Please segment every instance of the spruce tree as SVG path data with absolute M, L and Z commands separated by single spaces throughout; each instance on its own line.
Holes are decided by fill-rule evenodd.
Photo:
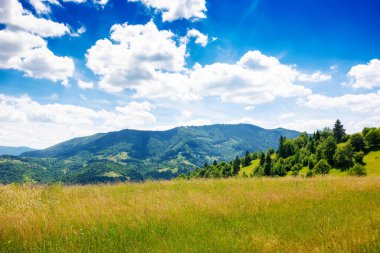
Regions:
M 264 165 L 265 161 L 265 156 L 264 152 L 261 152 L 260 155 L 260 164 L 261 166 Z
M 320 140 L 321 136 L 319 130 L 317 130 L 315 135 L 315 139 L 316 141 Z
M 234 175 L 238 174 L 238 173 L 240 169 L 240 161 L 239 156 L 236 156 L 236 157 L 233 163 L 233 171 Z
M 244 165 L 245 167 L 250 165 L 251 161 L 251 159 L 249 151 L 246 151 L 245 157 L 244 160 Z
M 278 150 L 278 154 L 280 158 L 285 158 L 285 151 L 284 146 L 285 136 L 284 138 L 281 134 L 280 139 Z
M 334 125 L 333 130 L 333 134 L 335 139 L 337 143 L 341 143 L 342 139 L 345 135 L 345 130 L 339 119 L 338 118 Z
M 264 175 L 269 176 L 271 171 L 272 163 L 271 157 L 269 153 L 270 152 L 268 152 L 265 158 L 264 171 Z

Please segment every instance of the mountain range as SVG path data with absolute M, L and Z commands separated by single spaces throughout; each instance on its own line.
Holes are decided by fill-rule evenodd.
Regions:
M 3 163 L 0 159 L 0 181 L 3 165 L 17 164 L 19 173 L 23 171 L 21 164 L 29 165 L 24 170 L 24 176 L 17 176 L 18 180 L 27 180 L 40 182 L 61 181 L 69 183 L 84 183 L 152 179 L 166 179 L 171 178 L 181 173 L 186 173 L 208 162 L 226 160 L 231 160 L 237 155 L 241 156 L 247 151 L 265 150 L 271 147 L 277 148 L 280 135 L 289 138 L 296 138 L 300 132 L 280 128 L 276 129 L 265 129 L 257 126 L 246 124 L 224 125 L 218 124 L 216 125 L 183 127 L 179 127 L 164 131 L 152 131 L 132 130 L 128 129 L 109 133 L 101 133 L 86 137 L 75 138 L 42 150 L 37 150 L 23 153 L 18 157 L 3 157 Z M 32 167 L 39 172 L 30 171 Z
M 28 147 L 16 147 L 0 146 L 0 155 L 10 155 L 17 156 L 25 152 L 32 151 L 36 150 Z

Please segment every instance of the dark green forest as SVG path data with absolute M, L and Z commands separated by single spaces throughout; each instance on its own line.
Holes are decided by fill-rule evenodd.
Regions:
M 236 125 L 215 125 L 195 127 L 180 127 L 165 131 L 151 131 L 125 130 L 72 139 L 46 149 L 23 153 L 19 156 L 0 156 L 0 183 L 24 182 L 41 183 L 61 182 L 71 184 L 104 183 L 164 179 L 174 178 L 181 174 L 186 174 L 200 166 L 206 161 L 211 162 L 215 160 L 228 160 L 238 155 L 244 154 L 244 150 L 266 150 L 270 147 L 276 146 L 280 136 L 286 136 L 291 139 L 297 137 L 300 133 L 296 131 L 287 130 L 282 128 L 270 130 L 247 124 L 238 124 Z
M 238 176 L 253 177 L 299 175 L 301 170 L 309 177 L 319 174 L 328 174 L 332 169 L 346 172 L 352 175 L 366 175 L 363 159 L 367 153 L 380 148 L 380 128 L 364 128 L 362 132 L 348 135 L 339 119 L 333 127 L 315 131 L 311 134 L 281 129 L 268 130 L 250 125 L 218 125 L 199 127 L 186 127 L 165 131 L 146 131 L 126 130 L 74 139 L 43 150 L 24 153 L 19 156 L 0 156 L 0 183 L 38 183 L 47 184 L 57 182 L 68 184 L 112 183 L 121 182 L 179 178 L 216 178 Z M 248 172 L 244 168 L 255 167 Z
M 251 175 L 243 174 L 243 176 L 282 176 L 291 175 L 298 176 L 301 169 L 307 168 L 306 176 L 310 177 L 317 174 L 328 174 L 333 167 L 342 171 L 347 171 L 349 175 L 353 175 L 362 176 L 366 175 L 363 159 L 368 152 L 380 149 L 380 128 L 365 128 L 360 132 L 351 135 L 347 134 L 342 123 L 338 119 L 332 128 L 325 128 L 322 130 L 318 130 L 312 134 L 302 133 L 296 138 L 290 139 L 283 136 L 280 137 L 278 147 L 276 151 L 272 148 L 268 149 L 266 152 L 260 151 L 251 152 L 247 151 L 243 157 L 236 156 L 236 158 L 228 162 L 223 161 L 219 162 L 215 161 L 210 164 L 206 163 L 202 168 L 198 168 L 187 175 L 180 175 L 181 178 L 215 178 L 237 176 L 241 168 L 250 166 L 252 161 L 259 160 Z

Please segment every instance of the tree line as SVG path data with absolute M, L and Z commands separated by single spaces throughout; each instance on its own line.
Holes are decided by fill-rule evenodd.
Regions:
M 342 123 L 338 119 L 332 128 L 325 128 L 322 130 L 318 130 L 312 134 L 302 133 L 295 139 L 291 139 L 281 136 L 278 145 L 277 151 L 271 148 L 264 152 L 256 151 L 252 153 L 246 151 L 245 156 L 241 157 L 237 156 L 234 160 L 228 162 L 224 161 L 220 162 L 215 161 L 211 164 L 206 163 L 202 168 L 198 168 L 186 175 L 180 175 L 181 178 L 216 178 L 236 176 L 239 172 L 241 168 L 249 166 L 255 160 L 259 161 L 252 174 L 248 175 L 244 172 L 243 176 L 272 176 L 299 175 L 300 169 L 307 168 L 306 176 L 310 177 L 317 174 L 328 174 L 331 169 L 334 168 L 344 171 L 348 171 L 348 175 L 356 175 L 361 176 L 366 175 L 363 159 L 366 153 L 371 151 L 380 149 L 380 128 L 365 128 L 360 132 L 351 135 L 347 134 Z

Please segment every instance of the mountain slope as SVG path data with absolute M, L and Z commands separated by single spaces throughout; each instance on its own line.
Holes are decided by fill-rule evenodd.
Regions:
M 16 156 L 21 154 L 25 152 L 33 151 L 36 150 L 28 147 L 16 147 L 0 146 L 0 155 L 11 155 Z
M 129 129 L 86 137 L 77 138 L 58 144 L 47 149 L 23 153 L 22 156 L 30 157 L 59 158 L 65 158 L 86 153 L 105 156 L 116 155 L 122 152 L 127 152 L 130 159 L 144 160 L 157 158 L 164 160 L 174 157 L 179 153 L 190 155 L 192 154 L 204 156 L 214 156 L 218 159 L 231 159 L 235 156 L 241 154 L 246 150 L 265 150 L 271 147 L 277 148 L 279 138 L 281 135 L 291 138 L 298 136 L 299 132 L 283 129 L 267 130 L 256 126 L 245 124 L 239 124 L 237 125 L 214 125 L 195 127 L 180 127 L 165 131 L 151 131 L 129 130 Z
M 139 180 L 143 178 L 160 179 L 169 179 L 181 173 L 185 173 L 208 162 L 233 159 L 237 155 L 242 156 L 246 151 L 265 150 L 271 147 L 277 148 L 278 142 L 281 135 L 291 138 L 298 136 L 299 132 L 279 128 L 270 130 L 264 129 L 260 127 L 246 124 L 236 125 L 215 125 L 192 127 L 179 127 L 165 131 L 155 131 L 125 130 L 114 132 L 97 134 L 91 136 L 72 139 L 43 150 L 22 153 L 21 157 L 38 164 L 42 161 L 49 164 L 48 168 L 53 168 L 60 173 L 59 181 L 80 183 L 97 182 L 110 182 L 130 180 Z

